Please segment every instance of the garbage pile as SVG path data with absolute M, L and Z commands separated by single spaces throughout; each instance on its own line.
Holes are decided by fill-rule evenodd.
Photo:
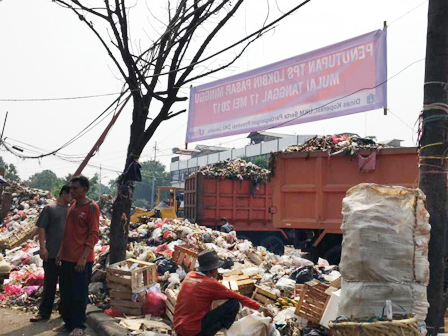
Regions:
M 34 231 L 36 227 L 35 226 L 38 216 L 43 207 L 51 202 L 55 202 L 55 199 L 50 192 L 32 188 L 29 188 L 12 180 L 6 187 L 4 191 L 11 193 L 12 199 L 10 211 L 7 214 L 0 225 L 0 248 L 4 249 L 6 248 L 11 249 L 27 239 Z
M 273 254 L 261 246 L 255 247 L 250 241 L 237 239 L 235 232 L 224 233 L 183 220 L 156 219 L 145 223 L 131 224 L 129 236 L 133 241 L 129 244 L 126 257 L 145 262 L 156 263 L 158 284 L 146 291 L 146 302 L 148 307 L 162 306 L 163 312 L 169 293 L 177 293 L 184 278 L 189 270 L 198 266 L 197 262 L 189 267 L 180 264 L 176 258 L 176 249 L 180 247 L 187 248 L 198 253 L 204 250 L 215 250 L 220 258 L 226 262 L 219 271 L 224 283 L 228 279 L 244 279 L 245 285 L 238 289 L 243 295 L 252 296 L 268 309 L 274 317 L 273 322 L 279 335 L 301 335 L 309 321 L 295 313 L 300 300 L 300 292 L 305 283 L 314 282 L 329 288 L 330 284 L 337 283 L 340 277 L 337 266 L 330 266 L 326 260 L 320 259 L 317 265 L 304 258 L 304 253 L 292 247 L 286 247 L 284 256 Z M 147 331 L 161 331 L 171 324 L 163 313 L 159 314 L 153 310 L 145 311 L 143 303 L 143 315 L 148 314 L 159 319 L 153 321 L 164 322 L 165 326 L 151 327 L 151 323 L 144 323 L 140 320 L 121 318 L 121 325 L 137 327 L 128 329 L 137 334 Z M 312 330 L 319 333 L 309 335 L 325 335 L 324 327 L 312 322 Z M 131 266 L 115 266 L 121 270 L 131 270 L 137 268 L 137 263 Z M 112 316 L 124 316 L 113 308 L 105 311 Z M 168 335 L 173 332 L 167 329 Z M 263 293 L 271 297 L 264 297 Z M 168 306 L 166 311 L 168 316 Z
M 316 136 L 302 144 L 290 146 L 283 151 L 287 153 L 292 152 L 309 152 L 324 151 L 331 155 L 346 154 L 354 155 L 357 150 L 364 149 L 378 149 L 387 148 L 388 146 L 380 144 L 369 138 L 362 138 L 358 136 L 329 135 L 328 135 L 320 137 Z
M 201 174 L 206 177 L 213 178 L 220 178 L 242 180 L 246 179 L 251 180 L 253 184 L 266 183 L 269 177 L 270 171 L 266 169 L 260 167 L 250 162 L 247 162 L 239 158 L 238 159 L 221 161 L 212 165 L 205 166 L 200 168 L 195 174 Z

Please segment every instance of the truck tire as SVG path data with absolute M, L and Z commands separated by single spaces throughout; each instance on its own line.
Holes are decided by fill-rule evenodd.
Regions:
M 331 265 L 339 265 L 341 258 L 341 253 L 342 249 L 341 245 L 340 245 L 330 248 L 324 255 L 324 259 L 326 259 L 329 263 Z
M 283 255 L 284 253 L 284 245 L 283 240 L 278 237 L 274 236 L 263 238 L 260 244 L 260 245 L 264 247 L 269 251 L 278 255 Z

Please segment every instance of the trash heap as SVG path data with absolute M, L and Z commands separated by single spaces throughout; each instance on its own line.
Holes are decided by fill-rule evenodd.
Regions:
M 50 192 L 32 188 L 29 188 L 12 180 L 6 187 L 4 191 L 6 193 L 11 193 L 12 198 L 10 211 L 7 214 L 0 225 L 0 248 L 4 249 L 6 248 L 11 249 L 27 239 L 34 231 L 36 227 L 35 226 L 40 211 L 48 204 L 56 200 Z
M 225 233 L 191 223 L 187 220 L 169 219 L 157 219 L 142 223 L 131 224 L 129 237 L 132 242 L 129 244 L 126 257 L 137 261 L 131 266 L 122 264 L 114 266 L 116 269 L 130 271 L 139 267 L 138 261 L 154 263 L 157 273 L 157 284 L 145 290 L 139 299 L 142 305 L 142 315 L 151 315 L 150 323 L 143 319 L 127 318 L 114 306 L 110 309 L 106 309 L 106 313 L 121 320 L 120 324 L 137 334 L 147 331 L 165 332 L 174 335 L 169 318 L 174 312 L 175 299 L 181 284 L 187 272 L 197 268 L 198 263 L 186 263 L 179 259 L 178 249 L 193 251 L 196 255 L 203 250 L 215 250 L 220 258 L 225 261 L 223 268 L 219 270 L 224 285 L 254 299 L 268 308 L 274 318 L 273 324 L 279 335 L 306 335 L 307 325 L 311 327 L 309 335 L 326 335 L 324 327 L 319 325 L 320 319 L 316 318 L 317 323 L 308 321 L 297 307 L 301 299 L 301 292 L 305 287 L 304 283 L 318 284 L 336 291 L 340 286 L 340 275 L 337 266 L 330 266 L 326 260 L 320 259 L 317 265 L 304 258 L 304 253 L 291 247 L 286 247 L 284 256 L 275 255 L 261 246 L 255 247 L 250 241 L 237 239 L 235 232 Z M 107 292 L 108 284 L 100 283 L 91 284 L 97 293 Z M 322 294 L 322 308 L 326 303 L 326 294 Z M 100 307 L 105 308 L 109 305 L 102 303 Z M 165 323 L 161 325 L 153 322 Z M 330 287 L 332 283 L 336 288 Z
M 194 174 L 201 174 L 206 177 L 213 178 L 217 178 L 242 180 L 246 179 L 251 180 L 253 184 L 265 183 L 269 180 L 270 171 L 266 169 L 260 167 L 250 162 L 247 162 L 239 158 L 238 158 L 234 160 L 229 159 L 214 164 L 202 167 Z
M 328 135 L 320 137 L 316 136 L 302 144 L 290 146 L 283 151 L 287 153 L 292 152 L 309 152 L 324 151 L 331 155 L 346 154 L 354 155 L 356 151 L 363 149 L 378 149 L 387 148 L 388 146 L 380 144 L 369 138 L 362 138 L 358 136 L 329 135 Z

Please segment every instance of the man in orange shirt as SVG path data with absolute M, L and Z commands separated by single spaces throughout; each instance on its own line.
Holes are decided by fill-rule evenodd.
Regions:
M 214 336 L 220 329 L 224 328 L 229 329 L 233 323 L 240 308 L 240 303 L 252 309 L 266 312 L 265 308 L 260 306 L 257 302 L 236 292 L 230 290 L 216 280 L 218 273 L 217 269 L 222 266 L 224 262 L 219 259 L 215 251 L 203 251 L 198 255 L 199 267 L 198 272 L 189 272 L 183 282 L 176 303 L 174 318 L 174 326 L 176 333 L 180 336 Z M 212 301 L 228 299 L 227 302 L 215 309 L 211 310 Z
M 85 313 L 88 300 L 88 287 L 92 272 L 92 266 L 94 259 L 94 253 L 93 249 L 98 240 L 100 211 L 98 205 L 86 196 L 89 189 L 89 180 L 83 176 L 76 176 L 71 179 L 70 186 L 71 194 L 75 202 L 70 207 L 67 214 L 64 236 L 58 256 L 58 260 L 61 264 L 60 277 L 60 289 L 61 301 L 60 310 L 61 316 L 65 324 L 64 328 L 71 331 L 70 336 L 79 336 L 84 334 L 86 317 Z

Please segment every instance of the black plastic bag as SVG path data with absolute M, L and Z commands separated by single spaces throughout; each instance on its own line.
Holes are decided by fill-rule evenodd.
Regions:
M 167 272 L 172 273 L 176 273 L 177 268 L 177 264 L 173 261 L 165 258 L 160 258 L 162 259 L 156 259 L 157 268 L 157 272 L 162 275 L 166 273 Z
M 221 259 L 225 262 L 224 263 L 221 267 L 221 268 L 226 269 L 231 269 L 234 264 L 233 260 L 231 258 L 227 258 L 225 259 Z
M 299 284 L 303 284 L 314 279 L 314 268 L 311 266 L 306 266 L 304 267 L 296 270 L 290 275 L 290 279 L 294 280 Z

